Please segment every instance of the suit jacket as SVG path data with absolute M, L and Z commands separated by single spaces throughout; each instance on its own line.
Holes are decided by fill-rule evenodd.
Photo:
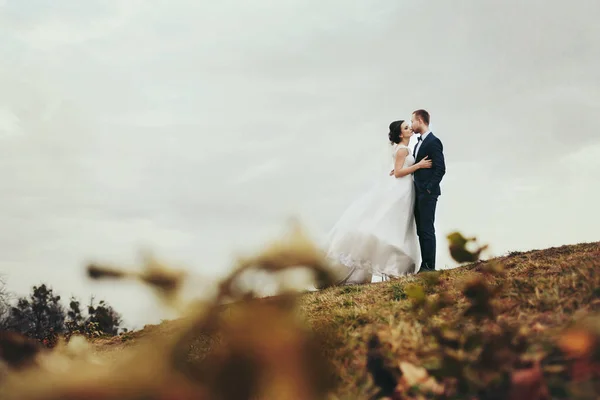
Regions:
M 414 154 L 416 163 L 420 161 L 427 155 L 432 162 L 432 168 L 426 169 L 419 169 L 413 173 L 414 181 L 417 193 L 429 193 L 437 196 L 441 195 L 440 183 L 446 172 L 442 141 L 430 132 L 422 142 L 417 154 Z

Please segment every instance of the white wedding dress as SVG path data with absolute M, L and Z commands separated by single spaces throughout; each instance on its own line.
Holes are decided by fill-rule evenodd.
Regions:
M 389 277 L 397 277 L 415 273 L 420 256 L 420 251 L 414 217 L 415 193 L 412 174 L 398 178 L 389 176 L 351 204 L 329 233 L 327 244 L 327 258 L 340 266 L 346 267 L 347 271 L 343 270 L 345 277 L 337 284 L 356 284 L 372 282 L 372 275 L 380 276 L 385 280 Z M 415 161 L 409 148 L 403 145 L 394 145 L 392 163 L 389 170 L 393 169 L 398 151 L 408 151 L 404 164 L 404 168 L 413 165 Z

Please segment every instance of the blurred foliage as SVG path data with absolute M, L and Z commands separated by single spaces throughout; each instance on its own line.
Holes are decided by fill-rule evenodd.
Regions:
M 411 363 L 387 361 L 387 369 L 383 367 L 385 361 L 373 356 L 382 345 L 375 334 L 370 340 L 367 367 L 379 391 L 373 398 L 384 396 L 394 399 L 425 398 L 532 399 L 569 398 L 594 399 L 600 397 L 600 315 L 591 315 L 549 343 L 546 351 L 535 349 L 532 342 L 533 331 L 526 326 L 509 323 L 499 318 L 498 304 L 508 290 L 504 267 L 496 261 L 490 261 L 479 269 L 479 273 L 466 279 L 462 285 L 462 298 L 453 299 L 437 287 L 444 272 L 427 273 L 418 283 L 406 284 L 403 291 L 413 305 L 409 310 L 423 327 L 422 335 L 434 338 L 435 345 L 429 353 L 419 380 L 408 378 L 399 365 L 403 363 L 415 368 Z M 465 246 L 476 238 L 467 239 L 456 231 L 448 236 L 450 252 L 456 261 L 478 263 L 480 254 L 489 246 L 480 246 L 475 250 L 468 250 Z M 549 385 L 547 381 L 569 369 L 571 375 L 563 376 L 557 385 Z M 598 274 L 590 276 L 592 286 L 598 287 L 600 280 Z M 453 310 L 463 309 L 462 313 L 440 314 L 450 306 Z M 395 385 L 391 385 L 391 376 L 397 376 Z M 571 385 L 567 382 L 585 383 L 585 385 Z M 460 306 L 464 298 L 466 305 Z M 535 290 L 538 299 L 541 294 Z
M 204 304 L 185 303 L 180 292 L 185 274 L 149 260 L 141 272 L 132 272 L 113 267 L 90 265 L 88 269 L 89 276 L 96 279 L 136 279 L 153 288 L 165 304 L 183 312 L 182 329 L 168 337 L 156 338 L 133 351 L 114 365 L 88 363 L 83 365 L 74 360 L 58 374 L 52 366 L 52 355 L 58 357 L 69 349 L 68 344 L 62 351 L 56 350 L 48 355 L 50 361 L 44 363 L 50 370 L 39 367 L 26 376 L 8 375 L 5 386 L 5 399 L 84 399 L 244 399 L 255 398 L 278 399 L 323 399 L 332 388 L 333 373 L 321 351 L 318 338 L 298 317 L 296 311 L 297 293 L 283 289 L 278 297 L 266 299 L 255 298 L 253 289 L 240 279 L 244 274 L 264 272 L 277 276 L 287 270 L 303 267 L 312 272 L 315 281 L 329 286 L 334 279 L 321 253 L 296 226 L 292 233 L 255 256 L 241 259 L 230 275 L 222 281 L 214 298 Z M 190 350 L 206 337 L 211 337 L 211 351 L 204 357 L 190 357 Z M 69 319 L 75 325 L 81 323 L 78 303 L 71 301 Z M 225 311 L 223 303 L 229 303 Z
M 76 399 L 186 400 L 197 399 L 337 399 L 341 398 L 406 399 L 507 399 L 596 398 L 600 392 L 600 319 L 592 313 L 575 321 L 567 330 L 552 332 L 538 321 L 532 325 L 524 311 L 550 319 L 547 309 L 566 314 L 594 303 L 600 296 L 600 274 L 593 268 L 558 265 L 556 270 L 541 270 L 534 281 L 531 268 L 517 271 L 527 254 L 517 253 L 503 260 L 478 261 L 486 246 L 468 246 L 475 241 L 456 232 L 448 236 L 450 252 L 457 261 L 473 263 L 454 271 L 440 271 L 373 285 L 328 288 L 318 293 L 302 295 L 286 286 L 284 274 L 300 267 L 310 272 L 317 287 L 330 287 L 337 279 L 320 252 L 296 225 L 291 233 L 255 255 L 239 259 L 229 275 L 221 281 L 214 296 L 205 302 L 187 302 L 181 293 L 187 274 L 148 257 L 139 272 L 95 264 L 87 267 L 90 278 L 113 280 L 134 279 L 152 288 L 164 304 L 180 312 L 182 319 L 145 329 L 146 337 L 131 331 L 112 341 L 99 336 L 103 315 L 110 321 L 119 321 L 100 303 L 87 311 L 98 318 L 82 317 L 80 304 L 72 298 L 65 318 L 72 334 L 71 341 L 59 338 L 54 350 L 39 349 L 21 337 L 0 335 L 0 355 L 10 367 L 0 382 L 0 397 L 7 400 Z M 278 285 L 278 295 L 267 298 L 257 298 L 259 281 L 246 278 L 266 275 Z M 93 351 L 88 342 L 103 344 L 96 349 L 117 348 L 109 357 Z M 593 264 L 600 253 L 598 246 L 582 259 Z M 554 260 L 563 260 L 563 250 L 551 250 Z
M 466 238 L 459 232 L 453 232 L 446 236 L 449 242 L 449 251 L 454 260 L 459 263 L 474 262 L 479 260 L 481 253 L 487 249 L 488 245 L 479 246 L 474 249 L 470 249 L 468 248 L 471 243 L 475 244 L 477 239 L 474 237 L 470 238 Z

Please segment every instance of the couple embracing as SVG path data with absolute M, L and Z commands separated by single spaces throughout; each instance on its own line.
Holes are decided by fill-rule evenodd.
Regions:
M 436 240 L 434 224 L 437 201 L 441 194 L 440 183 L 445 173 L 445 166 L 442 142 L 429 130 L 430 114 L 425 110 L 414 111 L 410 122 L 402 120 L 391 122 L 388 136 L 393 150 L 392 157 L 393 167 L 390 177 L 355 201 L 345 212 L 330 232 L 328 240 L 327 258 L 333 261 L 339 269 L 340 274 L 339 285 L 370 283 L 374 275 L 379 276 L 384 280 L 417 273 L 435 271 Z M 408 145 L 413 134 L 419 135 L 417 145 L 411 150 Z

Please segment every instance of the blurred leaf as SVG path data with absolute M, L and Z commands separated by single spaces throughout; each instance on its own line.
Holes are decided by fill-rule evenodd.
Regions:
M 496 261 L 490 261 L 483 265 L 480 271 L 485 274 L 487 274 L 497 276 L 503 276 L 505 272 L 503 265 Z
M 597 334 L 598 326 L 598 316 L 591 316 L 581 321 L 573 327 L 562 334 L 558 340 L 558 346 L 565 354 L 570 361 L 570 374 L 572 379 L 577 382 L 586 381 L 593 377 L 600 378 L 600 342 Z
M 465 238 L 460 232 L 454 232 L 447 235 L 447 237 L 449 244 L 449 249 L 450 253 L 454 260 L 459 263 L 472 262 L 478 261 L 481 253 L 489 247 L 487 245 L 481 246 L 475 250 L 471 251 L 467 249 L 467 245 L 471 242 L 475 242 L 477 238 Z
M 461 347 L 462 341 L 462 336 L 460 332 L 448 328 L 444 328 L 439 330 L 436 336 L 439 344 L 445 347 L 452 349 L 457 350 Z
M 472 316 L 479 319 L 484 318 L 489 318 L 493 319 L 495 316 L 495 311 L 491 303 L 491 300 L 495 292 L 479 275 L 467 281 L 463 290 L 463 293 L 470 303 L 470 305 L 464 313 L 465 316 Z
M 438 313 L 443 309 L 450 306 L 454 303 L 452 298 L 446 293 L 440 293 L 436 298 L 432 298 L 428 304 L 428 312 L 430 316 L 436 315 Z
M 368 373 L 371 375 L 375 386 L 379 389 L 377 397 L 387 397 L 392 396 L 397 385 L 400 373 L 398 369 L 388 364 L 383 352 L 383 347 L 378 335 L 374 334 L 370 337 L 367 347 L 367 361 L 366 365 Z
M 426 289 L 429 290 L 433 289 L 438 285 L 440 281 L 441 273 L 440 271 L 433 271 L 435 272 L 430 272 L 425 274 L 422 276 L 422 280 Z
M 565 352 L 568 357 L 577 358 L 589 356 L 597 344 L 596 339 L 592 333 L 586 330 L 579 328 L 574 328 L 562 334 L 558 341 L 558 344 L 562 351 Z
M 415 284 L 410 284 L 405 287 L 404 290 L 408 298 L 409 298 L 414 301 L 416 305 L 420 305 L 425 303 L 426 296 L 425 292 L 422 286 Z
M 434 378 L 430 376 L 425 368 L 416 366 L 408 362 L 403 361 L 398 364 L 402 375 L 398 384 L 395 389 L 396 395 L 401 395 L 407 392 L 410 388 L 417 387 L 419 392 L 440 395 L 444 392 L 444 387 L 440 384 Z
M 544 380 L 542 371 L 538 362 L 532 367 L 530 368 L 513 371 L 511 378 L 511 388 L 509 396 L 509 400 L 546 400 L 551 398 L 546 384 Z
M 87 268 L 87 273 L 90 278 L 95 279 L 115 279 L 127 277 L 127 273 L 118 269 L 99 265 L 95 264 L 90 264 Z
M 0 362 L 3 360 L 7 362 L 8 366 L 18 368 L 29 365 L 33 362 L 35 357 L 42 349 L 39 342 L 28 338 L 15 332 L 0 331 Z

